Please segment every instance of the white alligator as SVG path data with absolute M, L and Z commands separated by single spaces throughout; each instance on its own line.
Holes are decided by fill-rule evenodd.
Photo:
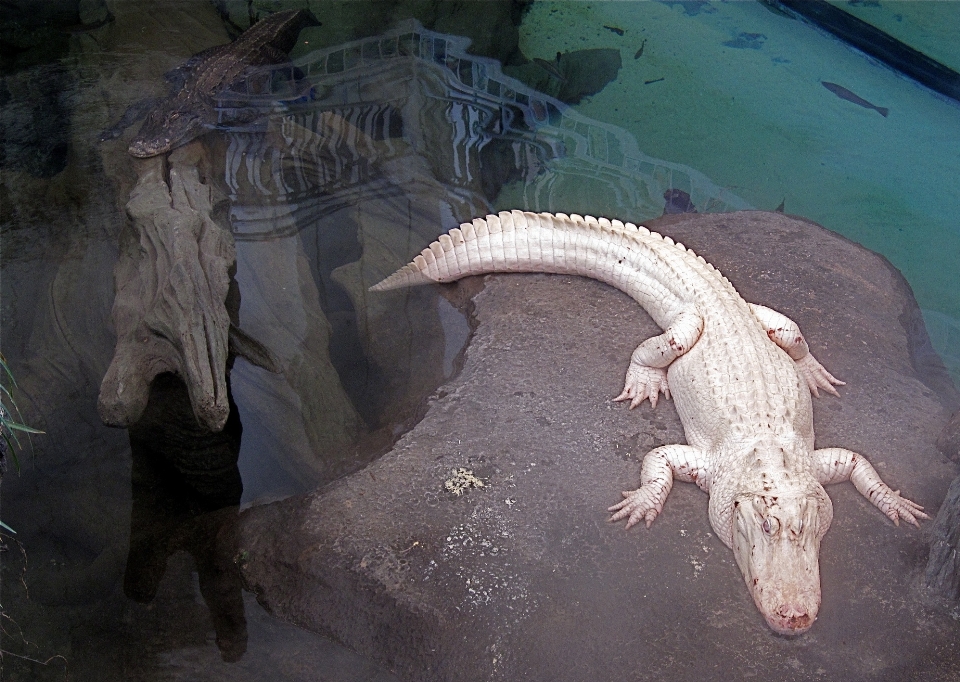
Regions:
M 811 391 L 816 396 L 820 388 L 838 396 L 832 385 L 843 385 L 812 356 L 797 325 L 779 312 L 746 302 L 720 272 L 683 245 L 635 224 L 586 216 L 512 211 L 473 220 L 443 235 L 408 264 L 372 288 L 378 291 L 432 282 L 450 282 L 466 276 L 498 272 L 543 272 L 581 275 L 603 281 L 628 294 L 644 308 L 665 332 L 640 344 L 632 354 L 623 392 L 614 400 L 629 401 L 632 409 L 648 398 L 655 408 L 660 392 L 674 399 L 689 445 L 671 444 L 653 449 L 643 458 L 639 489 L 622 492 L 625 499 L 610 508 L 613 521 L 627 518 L 627 528 L 643 520 L 648 527 L 661 511 L 675 479 L 696 484 L 709 495 L 709 517 L 715 533 L 732 551 L 758 608 L 771 628 L 780 634 L 799 634 L 812 627 L 821 601 L 818 557 L 820 542 L 832 522 L 833 506 L 822 485 L 848 480 L 898 526 L 901 518 L 917 526 L 924 508 L 892 491 L 863 456 L 842 448 L 814 449 Z

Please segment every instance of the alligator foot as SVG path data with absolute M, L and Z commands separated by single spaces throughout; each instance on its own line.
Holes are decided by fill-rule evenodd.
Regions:
M 670 392 L 665 369 L 642 366 L 632 362 L 626 374 L 625 385 L 622 393 L 612 400 L 616 402 L 630 400 L 630 409 L 637 407 L 645 399 L 649 399 L 652 407 L 656 407 L 660 392 L 670 399 Z
M 845 382 L 839 380 L 826 370 L 823 366 L 813 355 L 808 353 L 807 355 L 794 362 L 801 376 L 805 381 L 810 391 L 817 397 L 819 397 L 818 388 L 838 397 L 839 393 L 833 388 L 833 385 L 845 385 Z
M 919 519 L 929 519 L 922 506 L 906 498 L 900 496 L 899 490 L 893 490 L 883 482 L 874 468 L 862 455 L 843 448 L 822 448 L 814 451 L 818 481 L 824 485 L 850 480 L 857 490 L 898 526 L 901 519 L 919 527 Z

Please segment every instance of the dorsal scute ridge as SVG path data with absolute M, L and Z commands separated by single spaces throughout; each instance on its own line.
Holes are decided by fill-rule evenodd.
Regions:
M 526 229 L 536 229 L 542 226 L 541 216 L 539 214 L 532 212 L 520 212 Z
M 727 286 L 732 286 L 727 278 L 717 271 L 715 266 L 680 242 L 676 242 L 670 237 L 631 222 L 588 215 L 523 211 L 514 209 L 491 214 L 465 222 L 441 235 L 414 257 L 412 261 L 375 286 L 376 291 L 435 281 L 447 281 L 484 267 L 484 258 L 489 259 L 491 251 L 502 254 L 507 249 L 511 258 L 540 257 L 539 237 L 530 232 L 526 234 L 500 238 L 498 234 L 541 229 L 578 232 L 582 235 L 593 234 L 617 245 L 624 244 L 626 240 L 642 243 L 647 238 L 656 238 L 688 253 L 712 272 L 716 272 Z M 567 247 L 578 243 L 584 237 L 566 237 Z M 463 246 L 478 239 L 483 239 L 482 244 Z M 546 235 L 547 245 L 557 238 Z
M 514 211 L 517 215 L 513 223 L 519 226 L 521 225 L 529 230 L 540 227 L 540 214 L 532 211 Z M 517 220 L 521 221 L 518 224 Z

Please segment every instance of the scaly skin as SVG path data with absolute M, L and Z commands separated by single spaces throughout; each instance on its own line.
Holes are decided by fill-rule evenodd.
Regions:
M 632 409 L 648 398 L 654 407 L 660 393 L 673 397 L 689 444 L 660 446 L 644 456 L 639 489 L 623 492 L 623 501 L 611 507 L 613 521 L 626 519 L 628 528 L 643 520 L 648 527 L 662 510 L 674 479 L 695 483 L 710 495 L 709 516 L 713 529 L 734 554 L 751 594 L 770 627 L 781 634 L 801 634 L 814 623 L 820 604 L 818 556 L 820 542 L 832 522 L 832 505 L 822 485 L 848 480 L 896 524 L 927 518 L 921 507 L 888 488 L 863 456 L 840 448 L 815 449 L 811 397 L 821 389 L 838 396 L 833 385 L 843 385 L 812 356 L 796 324 L 774 310 L 745 302 L 725 277 L 683 245 L 631 223 L 571 215 L 512 211 L 473 220 L 443 235 L 407 265 L 371 289 L 378 291 L 432 282 L 450 282 L 469 275 L 498 272 L 542 272 L 584 275 L 610 284 L 633 297 L 665 332 L 640 344 L 631 357 L 623 392 L 614 400 L 629 401 Z
M 320 24 L 308 10 L 285 10 L 266 17 L 245 31 L 232 43 L 211 48 L 195 55 L 180 69 L 187 74 L 179 91 L 157 104 L 148 114 L 140 130 L 127 149 L 134 157 L 147 158 L 168 152 L 191 141 L 218 124 L 218 116 L 215 106 L 215 96 L 244 77 L 252 67 L 281 63 L 287 59 L 287 54 L 294 46 L 301 29 Z

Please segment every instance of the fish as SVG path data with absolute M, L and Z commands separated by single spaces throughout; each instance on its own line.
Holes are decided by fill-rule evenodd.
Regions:
M 641 57 L 644 51 L 644 48 L 647 41 L 644 39 L 640 47 L 637 51 L 634 56 L 634 59 L 637 59 Z
M 623 36 L 625 32 L 624 30 L 615 26 L 605 25 L 602 27 L 620 36 Z
M 848 89 L 835 83 L 823 81 L 820 83 L 827 89 L 840 98 L 858 105 L 865 108 L 874 110 L 884 117 L 888 116 L 889 108 L 879 107 L 860 97 Z
M 647 85 L 663 81 L 665 80 L 664 76 L 659 78 L 650 80 L 645 80 L 643 84 Z
M 557 64 L 541 58 L 533 58 L 534 62 L 543 69 L 551 76 L 561 82 L 565 82 L 566 78 L 559 69 Z M 559 61 L 559 52 L 557 61 Z

